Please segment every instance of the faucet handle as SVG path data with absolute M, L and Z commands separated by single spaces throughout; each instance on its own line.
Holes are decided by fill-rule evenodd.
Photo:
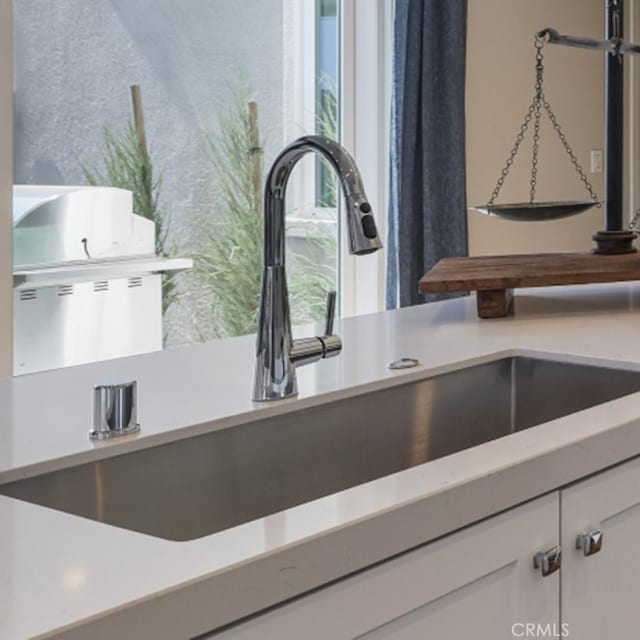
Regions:
M 336 309 L 336 291 L 332 290 L 327 293 L 326 317 L 325 322 L 325 328 L 324 335 L 329 336 L 333 334 L 334 324 Z
M 336 311 L 336 290 L 328 291 L 327 298 L 326 319 L 324 336 L 320 339 L 323 347 L 323 351 L 322 358 L 329 358 L 338 355 L 342 349 L 342 342 L 339 336 L 333 335 L 335 315 Z
M 342 347 L 342 342 L 340 337 L 333 334 L 336 306 L 336 291 L 329 291 L 327 294 L 327 302 L 324 335 L 308 338 L 304 338 L 293 340 L 290 355 L 291 361 L 297 366 L 307 364 L 338 355 L 341 351 Z

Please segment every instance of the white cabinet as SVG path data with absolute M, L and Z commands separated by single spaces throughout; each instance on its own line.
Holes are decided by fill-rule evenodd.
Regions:
M 278 640 L 303 638 L 307 640 L 421 640 L 425 638 L 445 638 L 449 640 L 495 640 L 499 638 L 548 637 L 590 640 L 637 637 L 640 573 L 640 457 L 578 483 L 508 511 L 399 556 L 208 637 L 214 640 Z M 545 551 L 560 543 L 562 548 L 562 569 L 544 578 L 532 565 L 537 551 Z M 602 532 L 602 547 L 589 555 L 575 545 L 578 535 Z
M 597 475 L 561 492 L 561 523 L 563 556 L 562 569 L 562 621 L 568 625 L 569 637 L 585 640 L 605 640 L 636 637 L 640 634 L 638 621 L 640 582 L 640 457 Z M 576 535 L 595 530 L 601 530 L 603 537 L 600 551 L 586 557 L 581 549 L 576 549 Z
M 330 640 L 409 640 L 428 638 L 446 638 L 450 640 L 492 640 L 514 637 L 512 625 L 535 624 L 559 626 L 559 571 L 543 578 L 533 567 L 533 557 L 537 551 L 546 550 L 559 544 L 559 493 L 553 493 L 472 526 L 291 602 L 229 629 L 208 636 L 216 640 L 281 640 L 285 639 Z M 525 627 L 516 626 L 517 634 Z

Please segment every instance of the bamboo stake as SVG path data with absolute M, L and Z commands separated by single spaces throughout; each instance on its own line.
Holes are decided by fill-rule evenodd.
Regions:
M 144 156 L 148 158 L 148 151 L 144 119 L 144 115 L 141 94 L 141 90 L 139 85 L 135 84 L 130 86 L 132 105 L 134 120 L 134 125 L 140 148 Z
M 249 151 L 252 164 L 252 181 L 256 206 L 259 207 L 262 200 L 262 149 L 260 145 L 260 139 L 258 117 L 258 106 L 255 100 L 248 101 L 248 112 L 250 135 L 250 147 Z

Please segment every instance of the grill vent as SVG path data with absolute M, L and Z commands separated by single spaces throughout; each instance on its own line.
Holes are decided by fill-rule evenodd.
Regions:
M 94 282 L 94 290 L 95 292 L 99 292 L 108 291 L 109 287 L 109 282 L 107 281 L 97 281 L 99 282 Z
M 20 300 L 23 301 L 30 300 L 34 300 L 37 298 L 37 294 L 35 289 L 24 289 L 20 291 Z
M 143 285 L 143 281 L 142 277 L 138 276 L 136 277 L 132 277 L 128 279 L 128 287 L 131 288 L 141 287 Z
M 72 284 L 67 284 L 69 285 L 62 285 L 58 287 L 58 290 L 57 295 L 60 296 L 68 296 L 73 294 L 74 292 L 74 288 Z

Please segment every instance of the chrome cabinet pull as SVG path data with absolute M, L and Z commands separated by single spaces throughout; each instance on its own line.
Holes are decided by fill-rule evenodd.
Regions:
M 586 533 L 579 534 L 576 538 L 576 549 L 582 549 L 584 556 L 588 557 L 597 553 L 601 550 L 603 541 L 603 532 L 597 529 Z
M 556 546 L 548 550 L 536 553 L 533 559 L 533 564 L 535 569 L 540 569 L 542 577 L 546 577 L 558 571 L 561 567 L 561 561 L 562 555 L 560 546 Z

